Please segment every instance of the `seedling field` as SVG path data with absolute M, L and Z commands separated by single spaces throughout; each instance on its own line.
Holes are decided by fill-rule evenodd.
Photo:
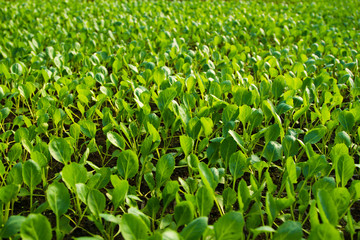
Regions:
M 360 18 L 358 1 L 281 2 L 263 1 L 75 1 L 0 1 L 0 238 L 7 239 L 42 240 L 63 239 L 233 240 L 268 239 L 315 240 L 360 239 L 360 165 L 359 161 L 360 125 Z

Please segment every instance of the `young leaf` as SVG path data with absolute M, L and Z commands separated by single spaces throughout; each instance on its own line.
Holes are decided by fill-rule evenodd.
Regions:
M 10 202 L 12 200 L 16 198 L 18 193 L 20 189 L 18 185 L 12 183 L 5 186 L 2 186 L 0 189 L 0 201 L 2 204 L 6 204 Z
M 251 200 L 250 196 L 250 192 L 248 187 L 244 179 L 242 179 L 239 184 L 238 187 L 238 196 L 239 210 L 240 212 L 244 212 L 247 211 L 248 208 Z
M 307 132 L 304 138 L 304 142 L 305 144 L 307 143 L 314 144 L 321 140 L 325 135 L 327 131 L 327 128 L 324 126 L 319 126 L 317 127 L 316 127 Z
M 72 147 L 65 139 L 61 138 L 54 138 L 50 141 L 49 145 L 49 149 L 50 153 L 54 159 L 64 164 L 66 164 L 70 162 L 72 153 L 73 153 L 73 149 Z
M 233 138 L 239 147 L 240 147 L 243 152 L 245 152 L 245 148 L 244 147 L 245 143 L 244 141 L 238 133 L 232 130 L 229 130 L 229 133 Z
M 351 197 L 349 192 L 346 187 L 342 187 L 340 188 L 336 188 L 331 191 L 331 195 L 333 199 L 333 201 L 336 207 L 339 217 L 343 215 L 346 211 L 350 203 L 350 201 Z
M 125 200 L 129 188 L 129 184 L 127 180 L 120 180 L 118 176 L 114 175 L 111 175 L 111 182 L 114 187 L 113 191 L 112 192 L 112 200 L 114 207 L 114 209 L 117 209 Z
M 3 238 L 9 238 L 20 232 L 21 227 L 22 223 L 26 220 L 26 217 L 17 215 L 13 215 L 9 217 L 9 218 L 2 229 L 0 233 L 0 237 Z
M 51 226 L 48 220 L 45 216 L 38 214 L 29 214 L 24 222 L 22 223 L 20 231 L 21 238 L 25 240 L 51 240 L 52 238 L 52 233 Z
M 117 161 L 117 165 L 120 176 L 121 176 L 126 180 L 133 177 L 137 174 L 139 167 L 139 161 L 137 155 L 131 150 L 125 150 L 119 154 Z
M 236 191 L 229 187 L 225 189 L 224 190 L 222 195 L 223 197 L 223 203 L 225 207 L 226 211 L 227 211 L 231 210 L 237 199 L 237 196 Z
M 245 156 L 241 151 L 237 151 L 236 153 L 232 154 L 230 158 L 229 169 L 231 174 L 234 178 L 235 183 L 236 181 L 236 179 L 240 178 L 244 173 L 246 169 L 248 166 L 247 160 Z
M 152 198 L 148 199 L 146 206 L 144 207 L 142 211 L 146 214 L 155 219 L 158 212 L 160 208 L 160 203 L 159 199 L 155 197 L 150 197 Z
M 350 155 L 346 154 L 347 155 L 341 155 L 336 164 L 336 178 L 339 179 L 342 185 L 342 187 L 345 187 L 348 181 L 352 178 L 355 168 L 354 160 Z
M 322 223 L 324 224 L 320 224 L 312 228 L 308 239 L 311 240 L 341 240 L 340 234 L 338 230 L 332 225 L 328 223 Z
M 176 97 L 177 93 L 175 89 L 173 88 L 168 88 L 160 92 L 158 99 L 158 106 L 160 111 L 162 112 L 166 111 L 165 110 L 173 99 Z
M 55 182 L 53 182 L 53 183 L 49 185 L 47 190 L 46 193 L 47 200 L 51 209 L 55 214 L 55 215 L 60 216 L 66 213 L 70 206 L 70 196 L 68 190 L 63 183 Z
M 294 136 L 290 135 L 286 135 L 283 139 L 282 141 L 282 145 L 285 157 L 286 158 L 293 156 L 297 154 L 299 149 L 299 144 Z
M 164 188 L 162 194 L 163 200 L 163 212 L 165 211 L 167 207 L 175 198 L 175 197 L 179 190 L 179 185 L 177 181 L 170 181 L 168 182 L 167 182 Z
M 213 196 L 209 189 L 203 186 L 199 188 L 195 196 L 196 196 L 196 199 L 197 207 L 199 211 L 199 215 L 202 216 L 208 216 L 210 213 L 214 204 Z
M 351 133 L 351 131 L 355 123 L 355 119 L 353 114 L 351 112 L 347 111 L 343 111 L 338 115 L 338 119 L 340 123 L 348 133 Z
M 238 212 L 229 212 L 222 216 L 214 225 L 215 236 L 217 240 L 225 239 L 230 240 L 237 240 L 243 238 L 244 234 L 243 229 L 245 222 L 242 214 Z
M 40 167 L 37 163 L 32 160 L 27 160 L 23 165 L 22 169 L 22 173 L 24 182 L 29 188 L 33 188 L 41 182 L 41 171 Z
M 229 164 L 230 158 L 232 154 L 236 152 L 237 144 L 233 139 L 231 136 L 229 136 L 222 141 L 220 145 L 220 154 L 222 158 L 224 161 L 226 168 Z
M 288 221 L 286 221 L 279 227 L 273 237 L 274 239 L 285 240 L 289 239 L 294 240 L 301 240 L 302 238 L 303 233 L 302 232 L 302 227 L 300 222 Z
M 89 190 L 88 186 L 83 183 L 77 183 L 76 185 L 75 183 L 76 189 L 76 194 L 83 203 L 87 204 L 87 198 L 89 191 Z
M 147 239 L 148 235 L 149 229 L 145 222 L 144 222 L 140 216 L 133 214 L 126 213 L 122 216 L 120 224 L 121 233 L 125 240 L 130 240 Z
M 159 188 L 165 184 L 170 178 L 175 168 L 175 161 L 174 157 L 170 154 L 165 154 L 167 155 L 163 155 L 159 160 L 156 166 L 156 183 L 158 188 Z
M 91 138 L 95 138 L 96 134 L 96 127 L 95 123 L 94 123 L 90 120 L 80 120 L 79 123 L 81 131 L 86 137 Z
M 288 174 L 288 178 L 289 178 L 292 184 L 298 183 L 297 182 L 297 178 L 296 165 L 292 157 L 288 157 L 286 160 L 286 169 Z
M 92 214 L 98 218 L 99 218 L 99 214 L 103 212 L 105 208 L 106 204 L 106 200 L 104 195 L 98 190 L 96 189 L 92 189 L 94 190 L 90 190 L 88 194 L 87 201 L 88 206 Z
M 201 178 L 202 182 L 203 180 L 204 185 L 210 189 L 215 190 L 216 187 L 218 183 L 216 181 L 213 174 L 206 164 L 204 162 L 200 162 L 199 165 L 199 170 Z
M 192 221 L 182 230 L 180 234 L 184 240 L 199 240 L 206 229 L 207 227 L 208 218 L 206 217 L 199 217 Z
M 303 169 L 305 177 L 309 178 L 313 176 L 324 169 L 328 164 L 324 155 L 315 155 L 311 157 L 310 158 L 307 163 L 307 164 Z
M 183 136 L 180 136 L 180 144 L 183 151 L 185 155 L 186 156 L 187 156 L 191 153 L 193 146 L 194 142 L 193 144 L 193 139 L 190 137 L 185 135 L 181 135 Z
M 175 206 L 174 214 L 174 218 L 178 227 L 188 223 L 193 220 L 194 216 L 194 208 L 192 204 L 188 201 L 184 201 L 179 203 Z
M 76 184 L 79 183 L 86 183 L 87 179 L 88 180 L 86 168 L 83 165 L 73 162 L 69 165 L 65 165 L 61 172 L 61 173 L 63 181 L 64 181 L 68 188 L 71 188 L 72 190 L 76 190 Z
M 281 159 L 282 155 L 282 146 L 280 143 L 273 141 L 271 141 L 266 145 L 263 156 L 270 162 L 273 162 L 278 160 Z
M 351 198 L 354 200 L 358 200 L 360 197 L 360 180 L 355 180 L 353 181 L 352 181 L 351 185 L 349 189 L 349 190 L 351 194 Z
M 329 223 L 335 226 L 338 224 L 338 216 L 337 209 L 331 196 L 326 190 L 320 189 L 319 189 L 317 193 L 316 199 L 321 218 L 324 223 Z
M 117 133 L 115 132 L 109 131 L 107 134 L 107 139 L 115 146 L 121 149 L 121 150 L 125 150 L 125 142 L 124 138 Z

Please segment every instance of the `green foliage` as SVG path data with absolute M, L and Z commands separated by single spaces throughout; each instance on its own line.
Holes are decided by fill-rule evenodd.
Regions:
M 360 118 L 360 86 L 359 63 L 360 59 L 358 9 L 357 1 L 289 1 L 285 3 L 278 1 L 191 1 L 33 1 L 0 1 L 0 237 L 6 239 L 199 239 L 323 239 L 358 238 L 359 220 L 354 211 L 360 198 L 359 166 Z

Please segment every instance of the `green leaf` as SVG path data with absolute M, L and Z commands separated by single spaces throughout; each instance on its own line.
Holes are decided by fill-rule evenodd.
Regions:
M 8 174 L 7 178 L 7 182 L 10 184 L 11 183 L 15 184 L 20 185 L 23 183 L 22 168 L 22 163 L 20 162 L 16 164 L 11 168 L 11 169 Z
M 15 143 L 10 149 L 7 156 L 8 156 L 9 162 L 11 163 L 17 161 L 20 157 L 22 153 L 22 147 L 20 143 Z
M 194 217 L 194 208 L 192 204 L 188 201 L 184 201 L 179 203 L 175 206 L 174 213 L 174 218 L 178 227 L 188 223 L 192 221 Z
M 265 134 L 265 142 L 266 144 L 270 142 L 271 141 L 276 141 L 280 135 L 280 128 L 278 124 L 274 124 L 270 126 L 269 126 L 266 131 Z
M 203 130 L 205 135 L 208 136 L 209 136 L 213 133 L 213 129 L 214 125 L 212 119 L 207 117 L 201 117 L 200 120 L 202 127 Z
M 170 103 L 176 96 L 177 95 L 177 91 L 173 88 L 168 88 L 160 92 L 158 99 L 158 104 L 159 110 L 163 113 Z
M 351 194 L 351 198 L 354 200 L 358 200 L 360 197 L 360 180 L 355 180 L 353 181 L 352 181 L 351 185 L 349 189 L 349 190 Z
M 27 160 L 23 165 L 22 169 L 22 173 L 24 182 L 29 188 L 33 188 L 41 182 L 41 169 L 39 165 L 35 162 L 32 160 Z
M 101 214 L 104 210 L 106 205 L 106 201 L 105 197 L 99 190 L 95 189 L 91 190 L 90 190 L 88 194 L 87 201 L 88 206 L 92 214 L 98 218 L 99 218 L 100 212 Z
M 237 193 L 232 188 L 228 187 L 223 191 L 222 195 L 223 197 L 223 203 L 225 207 L 226 211 L 227 211 L 231 210 L 237 199 Z
M 244 212 L 247 211 L 248 208 L 251 200 L 250 193 L 250 191 L 244 179 L 241 179 L 241 180 L 238 186 L 238 192 L 237 190 L 238 196 L 239 210 L 240 212 Z
M 197 190 L 195 197 L 196 197 L 196 199 L 197 207 L 199 211 L 199 215 L 202 216 L 208 216 L 210 213 L 214 204 L 214 200 L 213 197 L 212 192 L 209 191 L 209 189 L 203 186 Z
M 244 234 L 243 231 L 244 223 L 245 225 L 244 219 L 242 214 L 238 212 L 229 212 L 224 215 L 220 218 L 218 220 L 214 225 L 215 236 L 217 240 L 237 240 L 243 238 Z
M 115 146 L 121 149 L 121 150 L 125 150 L 125 139 L 117 133 L 115 132 L 109 131 L 107 134 L 107 139 Z
M 286 168 L 288 175 L 289 178 L 292 184 L 297 183 L 297 178 L 296 165 L 292 157 L 288 157 L 286 160 Z
M 241 149 L 243 151 L 245 151 L 245 147 L 244 149 L 245 142 L 244 141 L 238 133 L 232 130 L 229 130 L 229 133 L 233 138 Z
M 269 162 L 273 162 L 281 159 L 282 155 L 282 146 L 280 143 L 273 141 L 270 141 L 266 146 L 263 155 Z
M 224 125 L 229 122 L 231 121 L 235 121 L 239 115 L 239 108 L 235 105 L 227 105 L 223 111 L 222 116 L 222 120 L 224 124 Z
M 41 168 L 43 168 L 47 166 L 48 162 L 48 161 L 45 155 L 42 153 L 38 151 L 32 151 L 31 154 L 31 159 L 38 163 Z
M 8 79 L 11 77 L 10 73 L 9 73 L 7 68 L 4 64 L 0 64 L 0 73 L 4 74 L 5 78 Z
M 336 133 L 335 142 L 336 144 L 343 143 L 348 147 L 352 147 L 351 146 L 352 143 L 351 138 L 347 132 L 343 131 Z
M 350 203 L 351 197 L 349 192 L 347 188 L 343 187 L 339 188 L 336 188 L 331 191 L 331 195 L 333 199 L 335 205 L 338 212 L 338 216 L 340 217 L 341 216 L 346 212 L 348 207 Z
M 241 151 L 237 151 L 236 153 L 232 154 L 230 159 L 229 168 L 231 174 L 234 178 L 234 181 L 239 178 L 243 175 L 248 166 L 247 160 L 245 156 Z
M 23 216 L 13 215 L 9 217 L 9 218 L 2 229 L 0 233 L 0 237 L 3 238 L 9 238 L 20 232 L 21 227 L 22 223 L 26 220 L 26 217 Z
M 179 185 L 177 181 L 170 181 L 168 182 L 167 182 L 162 192 L 163 204 L 163 211 L 164 213 L 167 207 L 175 198 L 175 197 L 179 190 Z
M 180 145 L 185 155 L 185 157 L 189 155 L 192 151 L 194 142 L 192 138 L 188 136 L 184 135 L 183 135 L 181 136 L 180 137 Z
M 295 156 L 298 152 L 299 148 L 299 144 L 294 136 L 290 135 L 286 135 L 283 139 L 282 141 L 282 145 L 285 157 L 286 158 L 293 156 Z
M 292 240 L 301 240 L 302 238 L 303 233 L 302 232 L 302 227 L 300 222 L 290 221 L 286 221 L 279 227 L 273 237 L 274 239 L 283 240 L 291 239 Z
M 125 150 L 120 153 L 117 160 L 117 166 L 120 176 L 121 176 L 126 180 L 133 177 L 137 174 L 139 167 L 139 161 L 137 155 L 131 150 Z
M 144 213 L 155 219 L 158 212 L 160 208 L 160 203 L 159 199 L 155 197 L 151 197 L 147 202 L 145 207 L 142 210 Z
M 338 224 L 338 214 L 337 209 L 331 196 L 326 190 L 320 189 L 319 189 L 317 193 L 316 199 L 321 218 L 324 223 L 329 223 L 335 226 Z
M 121 233 L 125 240 L 132 240 L 147 239 L 149 231 L 149 229 L 145 222 L 144 222 L 140 216 L 132 214 L 126 213 L 122 216 L 120 224 Z
M 155 68 L 157 69 L 153 70 L 154 72 L 153 74 L 154 80 L 158 87 L 160 87 L 162 83 L 165 79 L 166 76 L 165 75 L 164 69 L 163 71 L 161 68 Z
M 276 200 L 268 191 L 266 194 L 266 212 L 268 216 L 268 222 L 270 226 L 274 223 L 273 222 L 278 214 L 278 208 L 276 204 Z
M 170 154 L 166 154 L 161 157 L 156 165 L 156 184 L 158 188 L 159 188 L 165 184 L 170 178 L 175 168 L 175 161 L 174 157 Z
M 341 240 L 340 234 L 338 230 L 335 227 L 328 223 L 323 223 L 311 228 L 311 231 L 308 239 L 311 240 Z
M 252 230 L 254 233 L 254 238 L 256 238 L 259 234 L 264 233 L 272 233 L 276 232 L 272 227 L 268 226 L 264 225 L 266 226 L 257 227 L 256 229 L 252 229 Z
M 316 127 L 307 132 L 304 138 L 304 142 L 305 144 L 307 143 L 314 144 L 321 140 L 325 135 L 327 131 L 327 128 L 324 126 L 319 126 L 317 127 Z
M 162 234 L 162 240 L 181 240 L 181 238 L 178 232 L 176 232 L 176 231 L 169 228 L 167 228 Z
M 72 147 L 65 139 L 61 138 L 54 138 L 50 141 L 49 145 L 49 149 L 50 153 L 54 159 L 64 164 L 66 164 L 70 162 L 72 153 L 73 153 L 73 149 Z
M 80 120 L 79 123 L 81 131 L 86 137 L 91 138 L 95 138 L 96 134 L 96 127 L 95 123 L 94 123 L 90 120 Z
M 55 214 L 55 215 L 60 216 L 66 213 L 70 206 L 70 196 L 68 190 L 63 183 L 54 182 L 53 183 L 49 185 L 47 190 L 46 193 L 47 200 L 51 209 Z
M 18 185 L 11 183 L 13 184 L 10 184 L 0 187 L 0 202 L 4 204 L 6 204 L 10 202 L 12 200 L 16 198 L 18 193 L 20 189 Z
M 86 183 L 87 179 L 88 180 L 87 172 L 86 168 L 83 165 L 73 162 L 69 165 L 65 165 L 61 172 L 61 173 L 63 181 L 64 181 L 68 188 L 71 188 L 74 192 L 76 189 L 76 184 L 79 183 Z
M 199 217 L 192 221 L 182 230 L 180 234 L 183 238 L 185 240 L 199 240 L 206 229 L 207 227 L 208 218 L 206 217 Z
M 87 204 L 87 198 L 89 191 L 89 187 L 83 183 L 77 183 L 76 185 L 75 183 L 76 190 L 76 194 L 77 196 L 83 203 Z
M 200 162 L 199 165 L 199 170 L 201 178 L 205 186 L 214 191 L 218 183 L 216 182 L 213 174 L 206 164 L 204 162 Z
M 270 193 L 273 193 L 276 189 L 277 187 L 273 182 L 269 172 L 268 169 L 265 173 L 266 184 L 268 189 L 269 194 Z
M 351 112 L 347 111 L 343 111 L 338 115 L 338 119 L 340 123 L 343 127 L 348 133 L 351 133 L 351 131 L 355 124 L 355 120 L 354 116 Z
M 201 126 L 201 121 L 196 117 L 194 117 L 189 120 L 186 127 L 186 131 L 189 136 L 195 140 L 198 138 L 201 130 L 202 124 Z
M 342 187 L 345 187 L 347 183 L 352 177 L 354 173 L 355 167 L 354 159 L 349 155 L 345 154 L 347 155 L 341 155 L 336 164 L 336 168 L 335 170 L 336 174 L 336 178 L 339 179 L 342 185 Z
M 111 182 L 114 187 L 114 188 L 112 192 L 112 200 L 114 207 L 114 209 L 117 209 L 120 205 L 124 203 L 129 188 L 129 184 L 127 180 L 120 180 L 118 176 L 114 175 L 111 175 Z
M 317 193 L 319 189 L 323 189 L 329 191 L 327 192 L 331 192 L 334 188 L 335 190 L 336 185 L 335 180 L 333 177 L 324 177 L 319 179 L 313 184 L 312 189 L 312 191 L 314 196 L 317 196 Z
M 52 238 L 52 233 L 51 226 L 47 218 L 46 217 L 39 214 L 29 214 L 24 222 L 22 223 L 20 231 L 21 238 L 24 240 L 51 240 Z
M 19 76 L 21 76 L 23 73 L 23 68 L 21 64 L 17 63 L 13 64 L 10 68 L 12 74 L 13 73 Z
M 236 152 L 237 144 L 231 136 L 229 136 L 222 141 L 220 145 L 220 154 L 223 160 L 224 160 L 225 166 L 228 166 L 229 164 L 230 158 L 232 154 Z
M 308 172 L 304 172 L 304 174 L 308 179 L 324 169 L 328 164 L 324 155 L 315 155 L 311 157 L 310 158 L 307 162 L 307 164 L 303 170 Z

